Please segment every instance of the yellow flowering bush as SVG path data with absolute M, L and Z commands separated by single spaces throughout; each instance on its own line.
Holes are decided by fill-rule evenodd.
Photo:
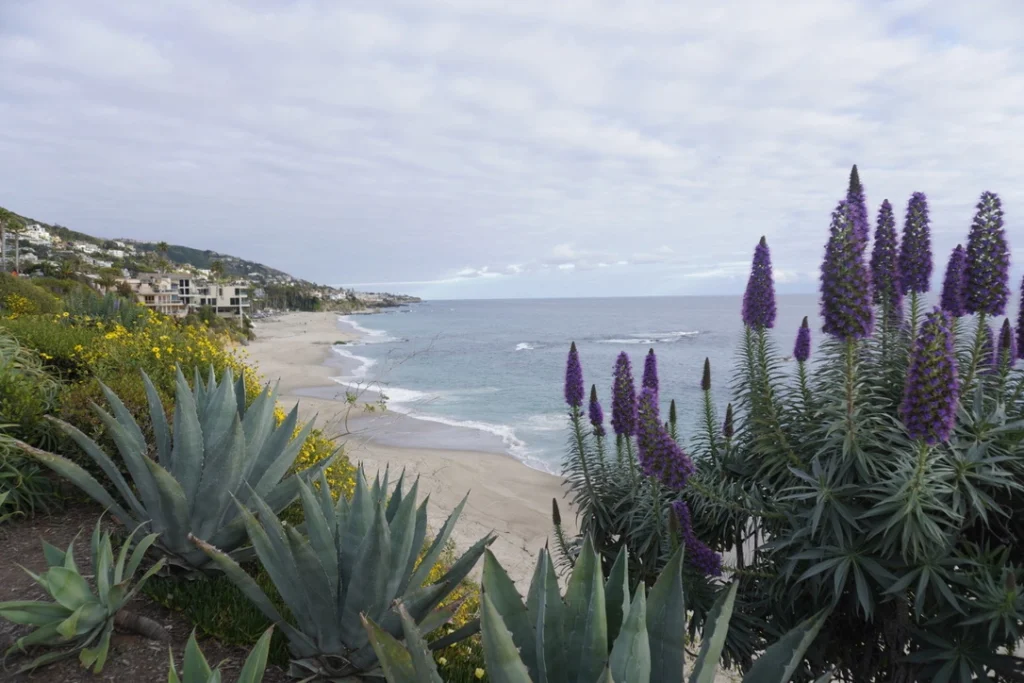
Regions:
M 454 683 L 461 681 L 486 679 L 483 667 L 483 653 L 478 635 L 435 652 L 435 659 L 445 680 Z M 480 616 L 480 586 L 467 578 L 462 581 L 441 605 L 449 605 L 456 602 L 462 602 L 449 624 L 427 637 L 432 640 L 453 632 Z M 453 541 L 449 541 L 438 560 L 427 576 L 424 585 L 434 583 L 441 579 L 455 561 L 456 551 Z M 432 542 L 428 540 L 424 545 L 421 558 Z
M 302 470 L 320 462 L 334 453 L 337 447 L 320 429 L 313 429 L 307 437 L 293 466 L 293 470 Z M 324 471 L 332 494 L 335 499 L 340 495 L 350 498 L 354 492 L 356 468 L 344 454 L 340 454 L 336 460 Z M 275 409 L 275 418 L 278 425 L 285 420 L 287 414 L 279 404 Z M 301 423 L 296 425 L 294 436 L 304 427 Z
M 15 293 L 9 293 L 4 301 L 3 312 L 6 317 L 13 319 L 23 315 L 31 314 L 36 312 L 36 306 L 27 298 Z

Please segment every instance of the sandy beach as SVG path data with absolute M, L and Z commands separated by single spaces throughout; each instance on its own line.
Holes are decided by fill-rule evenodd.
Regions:
M 420 477 L 421 495 L 430 494 L 430 525 L 436 530 L 468 491 L 469 499 L 453 535 L 458 548 L 465 548 L 491 530 L 498 536 L 491 549 L 524 593 L 532 573 L 537 551 L 547 542 L 551 529 L 551 500 L 558 497 L 564 516 L 572 516 L 558 477 L 529 468 L 510 456 L 486 452 L 394 447 L 375 443 L 374 437 L 399 421 L 417 423 L 421 421 L 392 413 L 365 415 L 360 407 L 350 408 L 345 401 L 345 388 L 330 379 L 341 374 L 337 355 L 330 350 L 335 343 L 355 340 L 357 335 L 339 325 L 335 313 L 290 313 L 272 319 L 255 321 L 256 340 L 246 350 L 267 380 L 279 383 L 279 401 L 289 409 L 298 401 L 303 419 L 317 418 L 317 423 L 344 445 L 350 460 L 363 463 L 369 476 L 388 465 Z M 366 394 L 359 399 L 372 401 L 372 395 Z

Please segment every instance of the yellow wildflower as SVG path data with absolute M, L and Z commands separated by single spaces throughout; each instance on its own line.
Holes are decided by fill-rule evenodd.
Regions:
M 445 657 L 441 657 L 438 659 L 438 663 L 442 666 L 446 666 L 447 664 L 447 660 Z
M 483 679 L 485 672 L 483 668 L 476 668 L 474 674 L 477 679 Z

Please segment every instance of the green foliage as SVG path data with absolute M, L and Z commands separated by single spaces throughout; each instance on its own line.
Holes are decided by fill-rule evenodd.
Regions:
M 307 311 L 318 311 L 322 309 L 323 303 L 321 299 L 313 296 L 311 290 L 298 284 L 269 284 L 263 287 L 265 295 L 261 303 L 266 307 L 276 309 Z
M 94 290 L 86 284 L 74 278 L 70 278 L 50 277 L 43 277 L 33 278 L 31 281 L 34 285 L 47 291 L 59 298 L 63 298 L 71 294 L 85 295 L 93 293 Z
M 0 525 L 14 516 L 15 512 L 6 511 L 5 508 L 10 492 L 8 491 L 2 491 L 0 494 Z
M 133 583 L 146 551 L 156 540 L 156 534 L 147 535 L 132 551 L 133 534 L 124 542 L 115 560 L 110 534 L 101 530 L 101 521 L 97 521 L 91 540 L 91 566 L 95 584 L 94 592 L 79 570 L 73 555 L 74 540 L 64 552 L 43 541 L 48 570 L 39 575 L 28 572 L 54 601 L 16 601 L 0 602 L 0 616 L 16 623 L 35 627 L 30 633 L 18 639 L 4 656 L 38 646 L 62 648 L 40 656 L 23 666 L 18 672 L 24 672 L 78 653 L 81 664 L 95 673 L 101 672 L 107 658 L 116 616 L 148 579 L 163 567 L 163 561 L 158 562 Z
M 47 474 L 37 463 L 22 454 L 11 437 L 0 434 L 0 494 L 5 498 L 0 507 L 3 511 L 2 517 L 33 515 L 38 511 L 49 512 L 59 501 L 59 491 Z
M 8 433 L 34 444 L 43 444 L 48 442 L 51 431 L 44 417 L 56 407 L 59 385 L 45 370 L 39 356 L 23 346 L 9 331 L 0 327 L 0 415 L 5 423 Z
M 211 669 L 205 657 L 199 648 L 193 631 L 187 643 L 183 663 L 183 669 L 180 679 L 174 664 L 173 653 L 171 656 L 168 683 L 221 683 L 221 674 L 219 669 Z M 258 683 L 263 680 L 273 631 L 271 627 L 262 635 L 249 655 L 237 679 L 237 683 Z
M 607 580 L 601 570 L 599 557 L 588 537 L 579 555 L 564 597 L 560 595 L 554 566 L 546 551 L 541 551 L 525 604 L 508 575 L 489 551 L 485 556 L 481 627 L 487 674 L 491 680 L 504 683 L 565 682 L 682 683 L 686 656 L 685 601 L 681 574 L 683 549 L 676 550 L 649 593 L 641 582 L 630 599 L 626 551 L 622 550 Z M 400 610 L 405 646 L 368 618 L 364 622 L 388 683 L 414 683 L 441 680 L 424 639 L 403 605 Z M 803 656 L 815 639 L 827 613 L 823 612 L 802 623 L 766 650 L 744 677 L 744 683 L 787 683 L 802 666 Z M 701 650 L 692 667 L 690 683 L 712 683 L 731 618 L 738 586 L 723 592 L 709 613 Z
M 427 632 L 447 623 L 459 604 L 437 608 L 467 575 L 494 537 L 484 537 L 462 556 L 438 582 L 422 586 L 448 541 L 466 500 L 459 504 L 422 558 L 419 550 L 426 536 L 427 515 L 425 502 L 417 507 L 418 481 L 405 494 L 402 475 L 393 491 L 389 491 L 388 473 L 369 486 L 360 468 L 351 502 L 344 495 L 333 501 L 325 478 L 321 478 L 319 490 L 300 483 L 306 534 L 282 522 L 255 496 L 255 513 L 241 509 L 256 553 L 292 615 L 288 620 L 253 579 L 232 558 L 211 545 L 195 539 L 197 543 L 287 637 L 293 657 L 291 675 L 332 680 L 361 675 L 375 668 L 377 658 L 359 619 L 365 614 L 396 636 L 402 629 L 395 602 L 406 604 L 412 619 Z M 443 639 L 434 644 L 439 647 L 450 644 Z
M 78 318 L 84 318 L 109 324 L 119 324 L 129 330 L 133 330 L 147 322 L 149 318 L 148 309 L 133 298 L 125 298 L 116 294 L 110 293 L 102 295 L 91 289 L 77 291 L 73 291 L 63 296 L 64 308 L 71 316 Z
M 244 378 L 235 381 L 229 369 L 218 383 L 212 369 L 205 385 L 197 376 L 192 390 L 178 369 L 173 427 L 167 420 L 165 408 L 152 382 L 143 373 L 154 437 L 153 458 L 138 421 L 116 394 L 102 386 L 113 415 L 96 406 L 96 411 L 116 444 L 133 486 L 123 477 L 114 461 L 95 441 L 67 422 L 57 423 L 102 470 L 108 483 L 106 487 L 80 466 L 65 457 L 23 446 L 30 455 L 79 487 L 129 528 L 148 522 L 160 533 L 155 547 L 166 556 L 171 564 L 188 570 L 213 569 L 205 553 L 195 548 L 188 539 L 192 533 L 241 556 L 245 554 L 246 527 L 237 505 L 258 499 L 260 508 L 276 514 L 298 496 L 300 478 L 316 477 L 331 461 L 330 457 L 301 473 L 284 477 L 297 457 L 311 425 L 294 434 L 297 422 L 297 406 L 279 426 L 274 419 L 275 393 L 268 387 L 248 406 Z
M 0 317 L 10 314 L 9 308 L 14 297 L 20 297 L 28 301 L 30 308 L 19 313 L 21 314 L 48 314 L 57 313 L 60 309 L 60 300 L 44 289 L 38 286 L 28 279 L 14 276 L 3 271 L 0 275 Z
M 71 382 L 79 381 L 92 376 L 86 351 L 94 346 L 101 336 L 97 330 L 89 328 L 62 324 L 52 316 L 33 315 L 9 320 L 0 320 L 0 330 L 5 330 L 19 341 L 21 345 L 36 352 L 47 370 L 60 379 Z
M 1005 366 L 964 381 L 954 432 L 949 440 L 931 446 L 909 437 L 898 415 L 912 336 L 908 330 L 918 328 L 918 301 L 912 299 L 909 325 L 883 323 L 871 339 L 851 342 L 825 341 L 812 365 L 787 373 L 765 331 L 747 331 L 736 379 L 737 432 L 731 441 L 716 435 L 720 457 L 712 460 L 708 448 L 697 452 L 698 472 L 689 494 L 695 525 L 702 537 L 717 548 L 733 554 L 740 587 L 737 602 L 746 618 L 744 630 L 726 644 L 727 658 L 744 666 L 763 644 L 804 616 L 825 608 L 832 610 L 810 659 L 815 669 L 833 669 L 842 681 L 924 681 L 1019 680 L 1023 662 L 1009 655 L 1024 634 L 1024 521 L 1024 374 Z M 958 325 L 957 350 L 961 368 L 977 366 L 975 331 Z

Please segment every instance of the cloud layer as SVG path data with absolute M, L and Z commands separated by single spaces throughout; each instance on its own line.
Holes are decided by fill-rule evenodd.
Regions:
M 887 196 L 901 212 L 911 192 L 923 189 L 931 199 L 939 260 L 966 234 L 977 195 L 989 188 L 1003 196 L 1011 238 L 1024 191 L 1024 54 L 1017 35 L 1024 9 L 1017 0 L 993 0 L 969 7 L 958 0 L 723 2 L 711 8 L 653 0 L 616 1 L 482 0 L 269 1 L 181 0 L 170 3 L 126 3 L 115 0 L 13 0 L 0 5 L 0 205 L 94 233 L 173 241 L 252 257 L 308 278 L 335 283 L 392 283 L 433 296 L 738 292 L 755 242 L 766 234 L 783 281 L 811 288 L 832 208 L 843 192 L 850 163 L 859 163 L 873 213 Z

